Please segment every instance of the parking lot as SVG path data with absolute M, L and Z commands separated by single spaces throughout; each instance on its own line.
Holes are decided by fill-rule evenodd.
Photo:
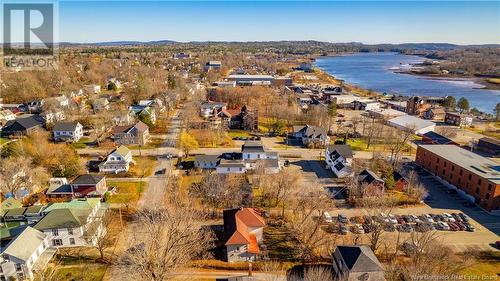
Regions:
M 432 175 L 423 170 L 417 169 L 418 174 L 425 188 L 428 190 L 431 200 L 417 206 L 403 208 L 401 207 L 390 210 L 390 213 L 397 218 L 399 216 L 410 216 L 419 218 L 422 222 L 422 215 L 430 214 L 434 221 L 433 226 L 437 231 L 443 242 L 449 245 L 457 251 L 463 251 L 470 247 L 481 250 L 494 250 L 493 244 L 500 239 L 498 235 L 500 231 L 500 217 L 492 215 L 480 208 L 475 206 L 465 207 L 466 200 L 461 198 L 458 194 L 448 193 L 448 188 Z M 449 225 L 450 230 L 441 229 L 436 229 L 438 221 L 448 224 L 449 222 L 441 219 L 435 220 L 433 215 L 442 215 L 445 213 L 451 214 L 456 213 L 462 213 L 469 218 L 469 222 L 475 231 L 459 230 L 453 231 Z M 353 224 L 350 218 L 357 217 L 363 217 L 371 212 L 358 208 L 339 208 L 328 212 L 333 217 L 338 217 L 339 213 L 345 216 L 349 219 L 349 225 Z M 387 240 L 394 239 L 401 233 L 409 236 L 408 227 L 401 232 L 388 230 L 384 235 Z M 416 223 L 409 223 L 405 221 L 403 224 L 410 224 L 412 232 L 415 230 Z M 349 234 L 342 236 L 349 240 L 352 232 L 348 227 Z M 361 224 L 356 221 L 354 224 Z

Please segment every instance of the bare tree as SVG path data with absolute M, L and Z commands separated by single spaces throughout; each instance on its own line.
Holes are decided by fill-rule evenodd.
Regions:
M 6 159 L 1 159 L 0 166 L 0 190 L 5 193 L 11 193 L 15 197 L 17 196 L 16 192 L 24 188 L 33 191 L 34 187 L 39 187 L 48 181 L 48 176 L 46 171 L 42 167 L 32 168 L 31 163 L 31 159 L 26 157 L 21 157 L 13 158 L 11 157 Z
M 323 191 L 313 192 L 301 191 L 294 195 L 295 200 L 291 202 L 293 211 L 287 217 L 287 224 L 294 237 L 298 242 L 298 249 L 303 261 L 314 261 L 324 253 L 330 253 L 335 243 L 334 235 L 325 235 L 322 228 L 323 223 L 321 217 L 324 212 L 334 207 L 331 200 Z
M 413 129 L 401 130 L 392 127 L 388 127 L 388 129 L 385 133 L 385 143 L 391 152 L 390 157 L 391 162 L 394 167 L 399 161 L 400 156 L 406 145 L 413 135 Z
M 112 237 L 109 234 L 108 229 L 113 220 L 113 219 L 109 210 L 106 210 L 98 219 L 100 222 L 100 227 L 95 229 L 96 232 L 94 237 L 95 241 L 95 247 L 99 252 L 101 261 L 105 261 L 105 250 L 112 245 L 111 241 Z
M 163 281 L 169 279 L 177 268 L 184 266 L 196 257 L 202 257 L 212 246 L 213 238 L 212 233 L 207 231 L 200 227 L 196 218 L 199 214 L 190 209 L 179 208 L 175 207 L 160 209 L 145 209 L 140 211 L 137 215 L 139 226 L 138 230 L 134 232 L 132 240 L 125 256 L 121 261 L 122 265 L 134 272 L 138 273 L 143 280 Z

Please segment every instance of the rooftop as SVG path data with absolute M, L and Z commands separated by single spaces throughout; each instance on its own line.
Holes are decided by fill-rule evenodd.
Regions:
M 388 120 L 390 123 L 414 130 L 417 130 L 429 127 L 435 125 L 435 123 L 430 121 L 421 119 L 410 115 L 404 115 Z
M 420 145 L 419 147 L 451 162 L 470 172 L 487 179 L 496 184 L 500 184 L 500 164 L 497 163 L 489 159 L 454 145 Z
M 79 227 L 86 224 L 87 218 L 91 212 L 91 209 L 56 209 L 51 211 L 46 215 L 37 223 L 34 225 L 34 229 L 43 230 L 55 228 L 72 228 Z
M 27 261 L 40 245 L 44 240 L 47 236 L 45 234 L 31 227 L 26 227 L 20 234 L 7 245 L 3 253 L 13 256 L 23 261 Z
M 337 246 L 337 250 L 340 253 L 350 272 L 370 272 L 383 271 L 383 268 L 371 249 L 365 245 L 359 246 Z
M 79 123 L 77 122 L 59 122 L 54 125 L 53 131 L 75 131 Z

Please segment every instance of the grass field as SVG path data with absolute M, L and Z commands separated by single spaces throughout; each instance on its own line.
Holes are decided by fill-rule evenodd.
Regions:
M 6 138 L 0 138 L 0 145 L 2 145 L 10 141 L 10 139 Z
M 460 273 L 467 276 L 475 276 L 484 277 L 484 279 L 475 279 L 478 280 L 497 280 L 496 277 L 499 271 L 500 261 L 500 252 L 496 251 L 492 251 L 490 252 L 486 252 L 482 253 L 477 262 L 471 266 L 466 269 L 462 270 Z M 490 279 L 485 279 L 488 277 L 493 277 Z M 472 280 L 474 279 L 469 279 Z
M 264 239 L 264 243 L 267 247 L 267 253 L 268 257 L 272 260 L 287 261 L 297 261 L 299 257 L 296 250 L 296 243 L 292 241 L 291 234 L 287 227 L 285 226 L 269 224 L 264 230 L 263 239 Z
M 87 147 L 88 143 L 92 142 L 91 141 L 91 139 L 87 137 L 83 137 L 77 142 L 69 144 L 75 149 L 82 149 Z
M 161 146 L 164 141 L 164 139 L 160 137 L 155 136 L 151 136 L 151 137 L 148 142 L 144 145 L 142 146 L 136 145 L 132 145 L 126 146 L 130 149 L 138 150 L 139 149 L 152 149 L 161 147 Z
M 81 281 L 97 281 L 102 280 L 104 276 L 108 266 L 104 264 L 80 264 L 78 265 L 66 266 L 58 268 L 55 274 L 55 280 Z
M 228 134 L 230 138 L 240 137 L 247 137 L 245 138 L 251 137 L 251 134 L 249 132 L 241 130 L 230 130 L 228 133 Z
M 144 191 L 147 187 L 147 183 L 143 182 L 116 182 L 110 181 L 106 184 L 109 186 L 115 186 L 117 190 L 117 193 L 110 196 L 107 200 L 108 203 L 133 203 L 139 200 L 140 196 Z

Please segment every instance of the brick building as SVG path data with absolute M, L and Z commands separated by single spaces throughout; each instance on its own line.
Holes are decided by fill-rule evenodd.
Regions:
M 417 150 L 416 162 L 422 167 L 466 193 L 469 197 L 473 197 L 476 203 L 487 210 L 491 211 L 500 209 L 500 165 L 494 162 L 489 159 L 454 145 L 420 145 Z

